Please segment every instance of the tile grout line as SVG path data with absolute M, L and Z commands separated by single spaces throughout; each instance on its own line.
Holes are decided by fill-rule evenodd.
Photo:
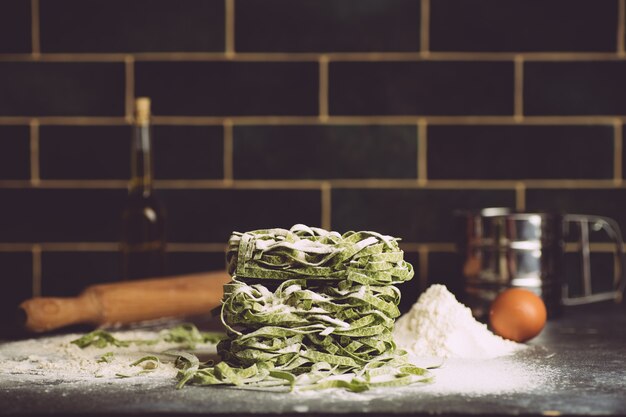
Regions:
M 89 125 L 93 126 L 108 125 L 123 125 L 127 124 L 125 117 L 102 117 L 96 116 L 92 117 L 86 116 L 42 116 L 37 118 L 39 125 L 70 125 L 74 126 L 79 125 Z M 0 125 L 18 125 L 29 124 L 32 118 L 27 116 L 0 116 Z
M 225 119 L 223 125 L 223 138 L 224 142 L 223 151 L 223 171 L 224 181 L 226 185 L 232 185 L 234 178 L 234 149 L 233 126 L 232 120 L 228 119 Z
M 390 116 L 383 115 L 363 116 L 329 116 L 327 121 L 321 122 L 318 116 L 286 116 L 282 115 L 254 116 L 170 116 L 158 115 L 153 117 L 153 125 L 183 125 L 216 126 L 223 125 L 225 120 L 231 120 L 234 125 L 298 125 L 321 124 L 339 125 L 345 124 L 384 125 L 415 125 L 421 120 L 430 125 L 525 125 L 551 125 L 555 124 L 572 125 L 599 125 L 612 124 L 616 121 L 626 123 L 626 116 L 615 115 L 597 116 L 526 116 L 521 120 L 516 119 L 514 115 L 506 116 Z M 126 117 L 73 116 L 42 116 L 37 118 L 40 125 L 127 125 Z M 0 116 L 0 125 L 21 125 L 28 124 L 32 118 L 27 116 Z
M 31 0 L 31 49 L 32 47 L 31 56 L 34 59 L 39 59 L 41 55 L 40 28 L 40 7 L 39 0 Z
M 526 209 L 526 186 L 523 182 L 518 182 L 515 186 L 515 195 L 516 207 L 515 207 L 517 211 L 525 211 Z
M 524 61 L 521 56 L 517 55 L 514 60 L 514 120 L 519 122 L 519 121 L 523 120 L 523 83 L 524 77 L 523 73 L 524 65 Z
M 423 57 L 429 57 L 430 55 L 430 0 L 421 0 L 420 11 L 420 55 Z
M 155 181 L 155 187 L 160 188 L 183 189 L 224 189 L 228 188 L 244 190 L 249 189 L 320 189 L 322 183 L 327 182 L 332 188 L 397 189 L 469 190 L 511 190 L 519 186 L 544 189 L 556 188 L 571 189 L 626 189 L 624 182 L 617 186 L 614 179 L 590 179 L 586 180 L 572 179 L 542 179 L 498 180 L 469 180 L 463 179 L 429 180 L 424 184 L 418 183 L 415 178 L 399 179 L 389 179 L 373 178 L 371 179 L 291 180 L 269 179 L 247 180 L 238 179 L 174 180 L 161 179 Z M 39 180 L 35 184 L 30 180 L 0 180 L 0 189 L 9 189 L 34 187 L 48 189 L 83 189 L 87 188 L 96 189 L 127 189 L 127 180 L 75 180 L 71 179 L 63 180 Z
M 125 64 L 125 118 L 128 123 L 132 122 L 133 117 L 135 94 L 135 78 L 134 63 L 134 59 L 131 55 L 127 55 L 124 60 Z
M 29 124 L 29 136 L 30 158 L 30 185 L 34 187 L 39 186 L 41 182 L 40 175 L 40 156 L 39 150 L 40 134 L 39 123 L 37 119 L 32 119 Z
M 33 244 L 32 247 L 32 296 L 35 297 L 40 297 L 42 294 L 42 249 L 40 244 Z
M 321 55 L 319 61 L 319 92 L 318 97 L 319 117 L 319 121 L 323 123 L 328 121 L 329 117 L 329 60 L 327 55 Z
M 617 35 L 617 52 L 620 57 L 626 57 L 625 43 L 626 41 L 626 0 L 618 0 L 618 12 Z
M 225 0 L 225 56 L 227 58 L 233 58 L 235 54 L 235 0 Z
M 321 185 L 321 227 L 327 230 L 331 230 L 332 226 L 332 190 L 330 182 L 324 181 Z
M 30 187 L 52 189 L 75 188 L 111 189 L 118 188 L 127 188 L 127 180 L 43 180 L 39 179 L 35 181 L 31 180 L 0 180 L 0 189 L 11 188 L 28 188 Z
M 215 52 L 140 52 L 131 54 L 136 61 L 197 61 L 201 62 L 224 61 L 253 62 L 260 61 L 283 62 L 317 62 L 323 54 L 333 61 L 373 62 L 382 61 L 416 62 L 425 61 L 463 61 L 470 60 L 493 61 L 512 61 L 519 55 L 524 61 L 541 62 L 586 61 L 622 61 L 626 59 L 626 54 L 619 52 L 486 52 L 434 52 L 430 51 L 400 52 L 321 52 L 310 53 L 274 52 L 263 53 L 234 51 L 234 34 L 229 36 L 233 45 L 225 46 L 233 51 Z M 128 53 L 40 53 L 36 54 L 30 53 L 0 53 L 0 61 L 7 61 L 26 62 L 36 60 L 46 62 L 123 62 Z
M 623 173 L 622 175 L 623 167 L 623 127 L 622 122 L 618 120 L 614 122 L 614 182 L 616 186 L 621 186 L 623 181 Z
M 32 252 L 32 250 L 33 244 L 29 243 L 0 243 L 0 252 Z
M 100 252 L 117 252 L 119 249 L 119 243 L 99 242 L 42 242 L 38 244 L 41 251 L 77 251 Z
M 427 141 L 427 122 L 424 120 L 419 120 L 417 126 L 417 174 L 418 184 L 422 185 L 426 185 L 428 181 L 427 174 L 428 170 L 427 161 L 427 150 L 428 146 Z

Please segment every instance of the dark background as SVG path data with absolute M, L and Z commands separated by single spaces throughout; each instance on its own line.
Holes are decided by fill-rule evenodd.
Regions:
M 230 232 L 303 223 L 338 230 L 369 229 L 402 237 L 407 257 L 416 267 L 416 279 L 403 287 L 405 309 L 429 282 L 445 282 L 458 289 L 459 258 L 454 254 L 452 210 L 492 206 L 598 214 L 613 217 L 626 229 L 623 134 L 626 110 L 625 0 L 0 0 L 0 313 L 5 317 L 19 301 L 32 295 L 69 296 L 94 283 L 119 279 L 119 219 L 129 176 L 129 123 L 134 96 L 149 96 L 153 99 L 156 184 L 168 210 L 169 273 L 176 274 L 223 267 L 223 251 Z M 611 275 L 611 248 L 598 243 L 599 272 Z

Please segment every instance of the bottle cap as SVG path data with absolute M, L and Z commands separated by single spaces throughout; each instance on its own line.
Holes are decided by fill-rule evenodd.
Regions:
M 144 124 L 149 122 L 150 114 L 150 109 L 151 103 L 150 98 L 146 97 L 140 97 L 135 99 L 135 122 L 139 124 Z

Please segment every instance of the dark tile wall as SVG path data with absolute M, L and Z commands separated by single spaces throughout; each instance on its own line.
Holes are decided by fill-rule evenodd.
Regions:
M 224 41 L 224 2 L 220 0 L 185 0 L 185 7 L 173 7 L 170 0 L 136 0 L 129 2 L 122 0 L 95 0 L 87 2 L 79 0 L 40 1 L 40 11 L 41 51 L 48 53 L 70 52 L 74 53 L 143 52 L 166 51 L 205 52 L 222 50 Z
M 41 179 L 128 179 L 130 175 L 130 142 L 131 128 L 124 126 L 41 126 L 39 130 L 39 166 Z
M 129 171 L 130 104 L 135 96 L 149 95 L 153 101 L 156 186 L 167 208 L 168 274 L 179 274 L 223 267 L 223 248 L 231 231 L 305 223 L 339 230 L 370 229 L 400 236 L 417 277 L 403 287 L 405 310 L 428 283 L 441 282 L 458 292 L 462 286 L 460 257 L 455 253 L 454 210 L 491 206 L 589 213 L 613 217 L 626 229 L 626 190 L 624 186 L 626 147 L 626 4 L 621 0 L 190 0 L 180 3 L 169 0 L 56 0 L 4 0 L 0 5 L 0 279 L 5 289 L 0 298 L 5 314 L 30 295 L 73 295 L 89 284 L 119 279 L 119 257 L 116 251 Z M 605 238 L 594 237 L 594 272 L 603 279 L 612 274 L 612 252 Z M 577 267 L 574 253 L 568 255 L 568 268 Z
M 136 86 L 135 93 L 139 96 L 150 96 L 154 101 L 154 112 L 161 115 L 222 116 L 292 115 L 313 115 L 317 113 L 318 105 L 318 68 L 316 63 L 308 62 L 191 62 L 187 61 L 169 62 L 139 62 L 136 66 Z
M 2 4 L 2 13 L 0 13 L 0 53 L 27 53 L 31 52 L 31 4 L 29 1 L 17 0 L 4 0 Z
M 332 192 L 332 202 L 333 226 L 339 230 L 375 230 L 383 233 L 402 237 L 408 241 L 431 242 L 451 242 L 455 240 L 452 214 L 459 209 L 477 209 L 483 207 L 511 207 L 515 205 L 515 192 L 510 190 L 488 190 L 474 189 L 452 190 L 409 188 L 379 189 L 337 189 Z
M 161 189 L 161 193 L 168 213 L 168 241 L 181 243 L 188 242 L 204 243 L 219 242 L 226 243 L 233 230 L 251 230 L 272 227 L 289 227 L 294 224 L 301 223 L 316 226 L 320 226 L 321 210 L 320 192 L 316 190 L 214 189 Z
M 28 126 L 0 126 L 0 180 L 26 180 L 30 178 L 30 134 Z
M 72 179 L 79 180 L 127 180 L 130 176 L 130 149 L 131 127 L 124 125 L 117 126 L 97 125 L 84 126 L 53 125 L 39 127 L 39 167 L 41 179 L 68 180 Z M 162 126 L 152 127 L 154 154 L 155 178 L 175 180 L 180 179 L 223 179 L 223 128 L 219 126 Z M 11 146 L 4 156 L 7 162 L 0 168 L 0 177 L 10 179 L 29 179 L 28 163 L 29 157 L 29 132 L 27 127 L 19 126 L 0 127 L 0 132 L 6 130 L 6 137 L 13 135 L 16 139 L 4 141 Z M 16 140 L 19 134 L 22 140 Z
M 415 179 L 417 175 L 417 154 L 418 142 L 416 126 L 367 125 L 336 126 L 301 125 L 297 126 L 242 126 L 234 128 L 234 178 L 239 179 L 332 179 L 340 178 L 353 179 L 382 178 Z M 391 163 L 379 163 L 387 160 Z
M 406 51 L 412 52 L 420 50 L 420 34 L 418 22 L 420 18 L 420 2 L 413 0 L 394 0 L 383 2 L 376 0 L 301 0 L 296 2 L 288 0 L 266 0 L 261 2 L 253 0 L 237 0 L 235 4 L 235 39 L 237 51 L 246 52 L 352 52 L 383 51 L 387 52 Z
M 605 61 L 583 62 L 564 61 L 562 62 L 530 62 L 525 65 L 524 90 L 524 109 L 526 114 L 534 115 L 624 115 L 626 111 L 626 97 L 619 93 L 626 88 L 626 61 Z
M 338 62 L 330 64 L 330 114 L 335 115 L 504 115 L 513 113 L 513 62 L 469 61 L 422 61 L 420 62 Z
M 0 188 L 0 226 L 2 242 L 12 243 L 19 242 L 25 243 L 38 242 L 116 242 L 119 238 L 119 217 L 124 204 L 126 193 L 125 189 L 89 188 L 61 188 L 26 187 L 22 188 Z
M 0 252 L 0 265 L 2 265 L 2 273 L 1 277 L 2 281 L 3 289 L 0 293 L 0 312 L 3 318 L 0 322 L 0 335 L 11 335 L 15 332 L 14 321 L 15 313 L 17 304 L 23 300 L 32 296 L 33 270 L 33 258 L 31 252 L 17 251 L 9 251 L 7 252 Z
M 125 83 L 123 63 L 109 62 L 29 62 L 1 61 L 0 66 L 0 116 L 124 116 L 124 95 Z
M 223 128 L 219 126 L 155 126 L 153 130 L 153 144 L 154 150 L 155 178 L 160 179 L 224 179 L 224 153 Z
M 508 179 L 612 179 L 614 174 L 614 132 L 612 126 L 498 125 L 467 125 L 445 126 L 430 126 L 428 133 L 429 140 L 428 153 L 428 179 L 456 179 L 460 178 L 485 180 Z M 595 163 L 580 163 L 587 159 Z
M 433 50 L 456 52 L 460 51 L 475 52 L 562 52 L 614 52 L 617 46 L 618 0 L 601 1 L 587 0 L 552 0 L 548 1 L 534 0 L 503 1 L 495 0 L 466 1 L 462 0 L 432 0 L 431 5 L 431 46 Z

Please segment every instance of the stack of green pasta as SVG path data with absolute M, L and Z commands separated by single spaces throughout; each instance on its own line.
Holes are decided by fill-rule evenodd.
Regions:
M 350 232 L 342 234 L 296 224 L 290 229 L 271 229 L 232 234 L 226 259 L 233 280 L 224 287 L 221 315 L 228 337 L 219 343 L 218 350 L 223 361 L 214 366 L 204 366 L 188 355 L 182 356 L 181 386 L 187 382 L 202 385 L 224 384 L 245 387 L 286 387 L 299 390 L 338 387 L 359 391 L 380 386 L 396 386 L 428 380 L 427 371 L 407 363 L 404 352 L 396 351 L 392 336 L 395 318 L 399 316 L 400 292 L 394 285 L 413 278 L 413 267 L 404 260 L 396 238 L 372 232 Z

